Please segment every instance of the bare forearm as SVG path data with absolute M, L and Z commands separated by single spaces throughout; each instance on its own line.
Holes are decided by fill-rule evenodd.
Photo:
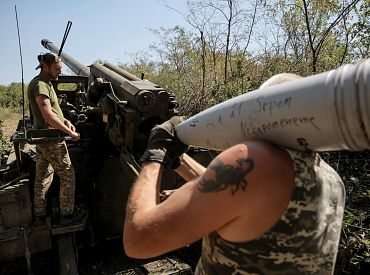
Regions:
M 50 113 L 44 114 L 42 113 L 44 119 L 45 119 L 48 124 L 48 125 L 52 126 L 52 127 L 62 131 L 67 134 L 70 135 L 72 131 L 70 130 L 72 129 L 68 128 L 64 123 L 63 124 L 60 120 L 54 113 Z
M 158 203 L 160 183 L 161 173 L 161 165 L 156 162 L 148 162 L 144 163 L 139 175 L 135 183 L 134 183 L 128 203 L 128 211 L 134 210 L 135 214 L 139 210 L 154 207 Z
M 139 176 L 133 186 L 127 205 L 124 229 L 124 244 L 126 250 L 131 250 L 132 247 L 135 247 L 138 242 L 142 241 L 146 234 L 146 230 L 148 229 L 148 223 L 150 224 L 148 216 L 148 212 L 154 208 L 159 201 L 159 192 L 161 176 L 161 164 L 154 162 L 147 162 L 149 163 L 144 163 Z
M 73 139 L 78 140 L 79 136 L 75 131 L 75 129 L 73 125 L 69 122 L 68 121 L 67 125 L 59 119 L 57 115 L 52 110 L 49 97 L 46 96 L 42 94 L 37 96 L 36 97 L 36 102 L 41 113 L 43 118 L 44 118 L 48 125 L 62 131 L 66 133 L 73 138 Z
M 184 153 L 181 157 L 180 165 L 175 171 L 182 177 L 187 181 L 190 181 L 204 173 L 207 169 L 199 163 L 188 155 Z

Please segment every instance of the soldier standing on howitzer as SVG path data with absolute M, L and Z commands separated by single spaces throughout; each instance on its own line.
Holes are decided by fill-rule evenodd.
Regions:
M 71 163 L 65 141 L 50 141 L 36 145 L 36 173 L 34 187 L 34 204 L 35 224 L 41 224 L 45 222 L 46 209 L 46 195 L 53 180 L 54 169 L 60 178 L 60 192 L 59 196 L 60 212 L 61 216 L 59 221 L 62 225 L 72 222 L 72 215 L 74 211 L 75 191 L 75 175 L 73 167 Z M 71 122 L 64 118 L 63 114 L 59 105 L 57 95 L 50 80 L 57 80 L 62 68 L 62 63 L 60 57 L 51 53 L 39 54 L 38 57 L 39 64 L 36 69 L 41 68 L 40 74 L 33 78 L 28 87 L 28 97 L 33 117 L 33 129 L 46 129 L 53 128 L 58 129 L 69 135 L 74 141 L 78 140 L 80 136 Z
M 170 120 L 153 128 L 150 135 L 147 149 L 141 158 L 142 168 L 138 178 L 133 186 L 127 207 L 124 231 L 124 248 L 127 255 L 136 258 L 150 258 L 185 246 L 203 238 L 201 255 L 194 274 L 333 274 L 341 231 L 344 208 L 345 194 L 343 182 L 335 171 L 320 158 L 319 154 L 311 151 L 303 152 L 280 147 L 264 141 L 250 140 L 235 145 L 220 153 L 206 168 L 184 153 L 187 147 L 176 138 L 175 129 L 179 122 L 179 118 L 175 117 Z M 161 203 L 159 194 L 162 170 L 174 168 L 188 182 L 173 192 Z M 264 87 L 297 78 L 284 74 L 269 80 Z

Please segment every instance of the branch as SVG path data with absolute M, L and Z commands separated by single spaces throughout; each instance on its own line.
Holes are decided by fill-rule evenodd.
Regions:
M 252 19 L 252 21 L 249 32 L 246 45 L 243 51 L 244 56 L 249 45 L 251 39 L 253 28 L 255 24 L 255 20 L 257 11 L 258 1 L 260 0 L 256 0 L 255 7 L 254 6 L 254 11 Z
M 318 55 L 316 54 L 316 50 L 313 44 L 313 42 L 310 25 L 309 21 L 307 4 L 305 0 L 301 0 L 303 1 L 304 8 L 304 12 L 306 24 L 307 29 L 309 38 L 309 44 L 312 54 L 312 69 L 313 73 L 316 73 L 316 64 Z
M 370 229 L 359 226 L 354 225 L 347 223 L 343 222 L 343 225 L 349 226 L 355 228 L 366 231 L 370 232 Z
M 357 5 L 357 3 L 361 0 L 355 0 L 351 3 L 344 9 L 342 11 L 337 17 L 331 24 L 325 32 L 323 36 L 316 47 L 317 55 L 320 52 L 323 44 L 330 31 L 339 23 L 342 18 L 346 16 L 350 12 L 353 7 Z
M 315 47 L 313 46 L 313 42 L 312 38 L 310 25 L 309 21 L 308 14 L 307 4 L 305 0 L 302 0 L 304 7 L 304 13 L 306 25 L 308 33 L 309 38 L 309 42 L 313 57 L 314 60 L 315 58 Z
M 340 66 L 343 65 L 345 57 L 347 54 L 349 42 L 349 38 L 348 40 L 349 35 L 345 17 L 343 17 L 343 25 L 346 33 L 345 35 L 345 39 L 346 43 L 345 44 L 345 48 L 343 53 L 341 57 L 341 59 L 339 63 Z

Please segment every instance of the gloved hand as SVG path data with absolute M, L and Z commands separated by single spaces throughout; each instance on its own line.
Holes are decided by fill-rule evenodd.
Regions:
M 174 169 L 178 167 L 180 163 L 179 158 L 183 153 L 187 151 L 188 146 L 182 143 L 175 135 L 175 127 L 184 120 L 181 117 L 175 116 L 169 120 L 160 125 L 155 126 L 151 131 L 148 143 L 148 147 L 139 161 L 141 163 L 149 161 L 155 161 L 163 164 L 165 168 L 169 168 Z

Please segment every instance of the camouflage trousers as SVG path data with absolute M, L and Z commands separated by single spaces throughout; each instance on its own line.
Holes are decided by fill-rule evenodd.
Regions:
M 73 169 L 65 142 L 41 144 L 36 145 L 36 172 L 34 188 L 34 209 L 36 217 L 45 215 L 46 209 L 46 196 L 53 180 L 54 170 L 58 175 L 60 179 L 60 184 L 59 199 L 60 211 L 62 215 L 67 215 L 72 214 L 74 208 L 75 192 L 75 174 Z

